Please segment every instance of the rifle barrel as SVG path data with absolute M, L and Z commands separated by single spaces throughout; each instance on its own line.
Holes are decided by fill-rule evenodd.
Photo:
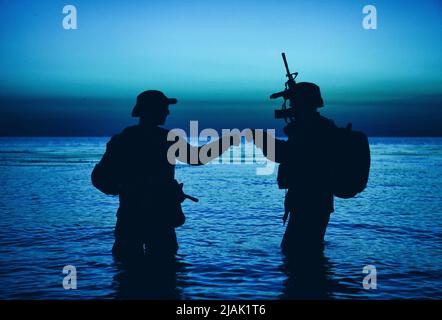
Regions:
M 185 194 L 184 195 L 185 198 L 190 200 L 194 202 L 199 202 L 199 199 L 189 195 Z
M 285 54 L 283 51 L 282 56 L 286 70 L 287 74 L 286 75 L 289 79 L 291 78 L 291 74 L 289 70 L 288 64 L 286 58 Z

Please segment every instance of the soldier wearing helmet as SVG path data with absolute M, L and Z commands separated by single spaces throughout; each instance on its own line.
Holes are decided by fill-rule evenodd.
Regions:
M 331 183 L 331 166 L 326 160 L 331 153 L 331 140 L 336 128 L 335 124 L 330 120 L 320 115 L 317 109 L 324 106 L 319 87 L 315 84 L 306 82 L 300 82 L 295 85 L 293 97 L 290 102 L 293 121 L 285 126 L 284 131 L 288 138 L 287 141 L 274 139 L 275 147 L 275 156 L 269 155 L 266 143 L 255 142 L 263 151 L 266 156 L 280 164 L 278 174 L 278 183 L 280 188 L 288 189 L 285 200 L 285 214 L 283 218 L 284 222 L 288 217 L 288 224 L 281 244 L 282 250 L 287 256 L 301 252 L 322 252 L 324 236 L 329 220 L 330 214 L 334 211 L 333 202 L 333 193 Z
M 166 97 L 162 92 L 155 90 L 148 90 L 139 94 L 132 112 L 132 117 L 139 117 L 139 124 L 127 127 L 121 133 L 116 135 L 108 142 L 105 154 L 92 173 L 92 180 L 95 186 L 104 192 L 110 194 L 118 195 L 120 203 L 117 214 L 117 221 L 115 229 L 115 240 L 112 251 L 114 256 L 120 260 L 138 258 L 146 253 L 155 257 L 172 257 L 176 254 L 178 247 L 175 228 L 184 223 L 184 215 L 181 208 L 181 203 L 186 197 L 182 190 L 182 185 L 175 180 L 175 163 L 170 163 L 168 156 L 168 148 L 176 142 L 168 140 L 168 130 L 161 127 L 170 113 L 169 106 L 177 103 L 177 99 Z M 190 154 L 199 154 L 199 148 L 192 146 L 184 141 L 188 152 L 176 154 L 177 159 L 182 162 L 196 165 L 201 165 L 211 161 L 190 163 Z M 211 143 L 209 147 L 222 153 L 230 147 L 231 138 L 228 144 L 221 141 L 228 137 L 224 137 Z M 108 167 L 100 173 L 100 167 Z M 220 154 L 213 153 L 212 159 Z

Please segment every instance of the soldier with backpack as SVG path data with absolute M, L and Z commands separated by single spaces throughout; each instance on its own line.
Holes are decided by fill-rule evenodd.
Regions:
M 324 106 L 319 87 L 315 84 L 306 82 L 296 83 L 294 79 L 298 73 L 290 73 L 284 52 L 283 57 L 288 79 L 285 90 L 271 95 L 271 98 L 284 97 L 283 109 L 275 111 L 275 118 L 284 118 L 288 123 L 283 130 L 288 137 L 287 141 L 268 137 L 255 141 L 256 145 L 261 148 L 265 156 L 279 164 L 277 181 L 280 189 L 287 189 L 284 205 L 285 211 L 283 218 L 284 224 L 288 218 L 288 224 L 281 245 L 283 253 L 288 257 L 300 254 L 313 254 L 322 252 L 324 237 L 331 214 L 334 210 L 334 196 L 349 198 L 354 196 L 366 187 L 370 163 L 370 153 L 367 137 L 361 132 L 351 131 L 351 124 L 346 128 L 339 128 L 330 120 L 321 115 L 317 110 Z M 274 148 L 268 148 L 269 141 L 274 144 Z M 290 106 L 286 107 L 286 100 L 290 101 Z M 274 150 L 274 154 L 269 154 L 270 150 Z
M 274 160 L 279 163 L 278 178 L 279 188 L 288 189 L 284 205 L 285 209 L 284 222 L 288 219 L 288 225 L 281 244 L 282 250 L 286 255 L 306 249 L 316 251 L 322 248 L 324 236 L 329 220 L 330 215 L 334 210 L 333 202 L 332 165 L 329 159 L 333 156 L 332 142 L 334 133 L 337 128 L 332 121 L 320 115 L 316 109 L 323 106 L 318 86 L 311 83 L 296 83 L 297 94 L 295 99 L 296 107 L 293 111 L 294 120 L 285 127 L 284 131 L 288 138 L 287 141 L 275 139 L 275 149 Z M 269 156 L 266 146 L 256 141 L 258 147 L 262 148 L 265 155 Z

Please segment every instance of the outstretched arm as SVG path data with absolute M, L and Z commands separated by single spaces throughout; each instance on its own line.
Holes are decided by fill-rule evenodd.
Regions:
M 239 143 L 239 139 L 235 139 L 232 135 L 226 135 L 217 140 L 211 142 L 199 147 L 193 146 L 186 141 L 182 142 L 182 146 L 185 150 L 185 152 L 179 152 L 184 150 L 179 150 L 175 155 L 177 160 L 192 165 L 204 165 L 208 163 L 212 160 L 218 157 L 230 148 L 230 146 L 235 145 Z

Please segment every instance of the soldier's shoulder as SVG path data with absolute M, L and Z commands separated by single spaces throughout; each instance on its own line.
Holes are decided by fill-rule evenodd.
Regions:
M 125 136 L 129 136 L 139 134 L 140 130 L 140 129 L 139 125 L 132 125 L 134 126 L 129 126 L 124 129 L 120 134 L 120 135 L 124 137 Z
M 129 126 L 125 128 L 119 133 L 116 134 L 112 136 L 108 143 L 108 144 L 112 145 L 116 145 L 122 143 L 127 140 L 134 136 L 138 133 L 138 129 L 137 126 L 133 125 L 135 126 Z
M 326 129 L 330 129 L 332 130 L 337 128 L 337 127 L 334 121 L 328 118 L 321 115 L 320 116 L 320 122 L 322 126 Z
M 131 141 L 142 135 L 142 130 L 140 126 L 138 125 L 132 125 L 134 126 L 129 126 L 124 129 L 120 134 L 119 137 L 121 141 Z
M 167 137 L 170 130 L 160 127 L 153 128 L 146 131 L 138 125 L 133 125 L 135 126 L 130 126 L 125 128 L 122 132 L 118 134 L 113 136 L 111 140 L 115 140 L 117 142 L 123 142 L 135 141 L 142 137 L 150 136 L 157 137 Z

